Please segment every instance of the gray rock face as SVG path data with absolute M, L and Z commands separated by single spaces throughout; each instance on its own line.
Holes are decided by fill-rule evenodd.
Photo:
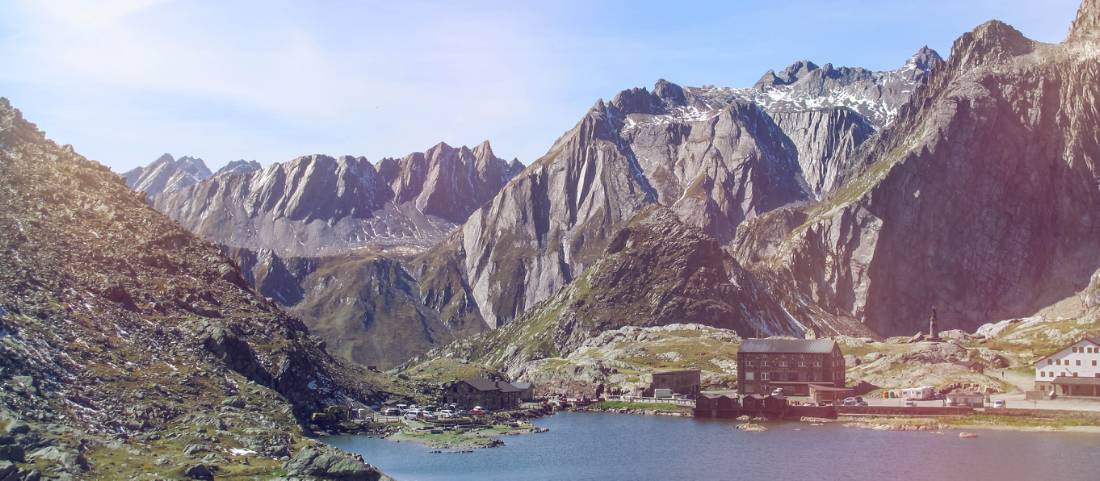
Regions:
M 286 256 L 315 256 L 334 255 L 365 247 L 409 247 L 423 249 L 437 242 L 493 194 L 517 172 L 517 162 L 509 163 L 494 156 L 487 142 L 472 150 L 465 147 L 457 149 L 441 144 L 422 154 L 413 154 L 401 160 L 387 159 L 380 163 L 379 170 L 363 157 L 312 155 L 260 169 L 258 164 L 240 161 L 231 163 L 205 181 L 152 196 L 152 205 L 203 238 L 225 245 L 256 250 L 269 249 Z
M 394 202 L 398 204 L 410 203 L 420 211 L 456 224 L 464 222 L 471 212 L 492 198 L 501 187 L 523 169 L 517 160 L 510 164 L 496 158 L 487 140 L 471 150 L 466 147 L 453 148 L 444 143 L 440 143 L 423 153 L 413 153 L 401 159 L 384 158 L 379 165 L 379 171 L 394 193 Z
M 956 40 L 948 64 L 903 108 L 894 123 L 862 148 L 856 162 L 862 171 L 830 196 L 801 210 L 808 220 L 794 225 L 780 216 L 750 226 L 758 232 L 739 234 L 739 240 L 771 247 L 772 256 L 761 264 L 781 265 L 776 276 L 787 282 L 774 288 L 796 294 L 803 303 L 817 305 L 838 316 L 855 318 L 881 335 L 908 334 L 923 328 L 932 307 L 938 307 L 941 327 L 971 329 L 988 320 L 1025 316 L 1081 290 L 1100 263 L 1100 147 L 1094 136 L 1100 122 L 1100 51 L 1095 41 L 1083 38 L 1063 45 L 1035 44 L 1004 23 L 989 22 Z M 754 249 L 738 247 L 742 261 Z
M 753 88 L 684 88 L 661 79 L 651 92 L 640 87 L 623 91 L 607 104 L 599 102 L 580 122 L 486 206 L 474 213 L 462 228 L 461 244 L 444 255 L 461 258 L 464 266 L 460 283 L 470 289 L 485 323 L 496 328 L 569 283 L 602 253 L 611 232 L 645 206 L 655 203 L 671 207 L 682 220 L 725 243 L 733 240 L 739 224 L 782 206 L 811 199 L 835 189 L 853 167 L 854 152 L 880 126 L 888 124 L 900 106 L 943 61 L 925 47 L 897 71 L 882 72 L 800 63 Z
M 173 192 L 195 184 L 213 175 L 205 164 L 202 159 L 186 156 L 176 159 L 166 153 L 148 166 L 136 168 L 121 175 L 132 189 L 144 192 L 151 196 L 167 192 Z
M 775 112 L 771 114 L 777 125 L 793 143 L 798 152 L 798 160 L 806 186 L 813 195 L 820 196 L 832 191 L 839 186 L 842 179 L 852 168 L 855 154 L 859 146 L 875 132 L 875 128 L 861 115 L 846 107 L 834 107 L 818 110 L 783 112 Z

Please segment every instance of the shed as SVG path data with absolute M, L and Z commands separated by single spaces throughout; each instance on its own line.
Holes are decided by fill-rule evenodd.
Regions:
M 964 390 L 957 390 L 947 394 L 947 400 L 952 404 L 956 406 L 961 406 L 980 407 L 984 406 L 985 398 L 983 394 L 977 392 Z
M 854 396 L 854 389 L 814 384 L 809 384 L 809 394 L 815 404 L 826 403 L 838 403 L 848 397 Z

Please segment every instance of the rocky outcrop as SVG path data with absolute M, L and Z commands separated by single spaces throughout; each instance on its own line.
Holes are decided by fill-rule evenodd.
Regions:
M 1100 270 L 1097 270 L 1092 276 L 1088 286 L 1081 294 L 1082 302 L 1086 308 L 1091 308 L 1100 307 Z
M 177 191 L 195 184 L 211 176 L 212 174 L 202 159 L 186 156 L 176 159 L 166 153 L 147 166 L 139 167 L 122 174 L 127 183 L 132 189 L 144 192 L 151 196 L 155 196 L 162 193 Z
M 326 480 L 355 481 L 394 481 L 374 467 L 364 463 L 361 456 L 347 453 L 322 445 L 312 445 L 303 448 L 292 458 L 285 463 L 284 468 L 289 477 L 311 477 Z
M 1076 17 L 1071 27 L 1069 35 L 1067 39 L 1068 42 L 1084 41 L 1094 41 L 1100 34 L 1100 3 L 1096 0 L 1083 0 L 1080 6 Z
M 1100 117 L 1096 99 L 1100 94 L 1100 48 L 1087 38 L 1056 46 L 1032 42 L 1009 26 L 994 20 L 957 39 L 948 63 L 903 107 L 894 123 L 862 148 L 856 162 L 860 173 L 821 201 L 802 209 L 806 222 L 759 223 L 738 238 L 760 245 L 767 239 L 774 255 L 753 267 L 777 273 L 783 285 L 775 288 L 840 316 L 850 316 L 882 335 L 910 334 L 924 327 L 932 307 L 938 308 L 941 327 L 971 329 L 988 320 L 1025 316 L 1081 290 L 1100 263 L 1100 223 L 1095 214 L 1100 206 L 1100 148 L 1095 135 Z M 752 248 L 737 249 L 743 261 Z
M 503 186 L 519 169 L 519 164 L 496 158 L 487 142 L 472 150 L 465 147 L 456 149 L 443 144 L 402 159 L 384 159 L 377 168 L 363 157 L 311 155 L 261 168 L 256 162 L 234 161 L 204 181 L 164 192 L 150 191 L 152 205 L 203 238 L 226 246 L 256 250 L 269 249 L 283 256 L 310 257 L 336 255 L 359 249 L 410 248 L 422 250 L 437 242 Z M 134 184 L 139 190 L 145 184 Z

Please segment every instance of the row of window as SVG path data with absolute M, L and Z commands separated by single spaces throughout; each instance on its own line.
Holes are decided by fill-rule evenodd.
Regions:
M 1073 347 L 1071 352 L 1078 353 L 1100 353 L 1100 347 L 1085 346 L 1083 347 Z
M 1069 360 L 1060 360 L 1048 359 L 1048 365 L 1063 365 L 1067 366 L 1071 365 Z M 1075 360 L 1075 365 L 1079 366 L 1083 365 L 1081 360 Z M 1091 360 L 1091 365 L 1095 366 L 1099 365 L 1097 360 Z
M 809 382 L 816 381 L 830 381 L 843 379 L 843 373 L 838 373 L 827 372 L 821 373 L 814 373 L 819 376 L 813 376 L 808 373 L 778 373 L 760 372 L 759 380 L 788 381 L 805 381 Z M 744 379 L 748 381 L 754 381 L 756 376 L 754 372 L 748 371 L 745 375 Z
M 1078 377 L 1078 373 L 1074 372 L 1067 374 L 1066 372 L 1058 373 L 1053 372 L 1041 371 L 1040 373 L 1040 377 L 1052 377 L 1050 378 L 1059 377 Z M 1100 378 L 1100 373 L 1096 373 L 1094 377 Z
M 778 361 L 780 362 L 772 363 L 780 367 L 789 367 L 788 365 L 789 363 L 785 361 Z M 745 367 L 755 367 L 755 363 L 752 361 L 745 361 Z M 800 361 L 797 363 L 797 367 L 807 367 L 808 363 L 804 361 Z M 760 367 L 768 367 L 770 362 L 766 361 L 761 361 L 759 364 Z M 822 367 L 822 362 L 818 361 L 812 364 L 813 367 Z

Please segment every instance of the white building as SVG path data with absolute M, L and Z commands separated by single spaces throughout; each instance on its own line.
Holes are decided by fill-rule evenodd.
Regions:
M 1100 337 L 1090 336 L 1082 339 L 1050 355 L 1040 359 L 1035 366 L 1035 389 L 1048 393 L 1052 392 L 1060 396 L 1079 396 L 1100 397 L 1100 341 Z

